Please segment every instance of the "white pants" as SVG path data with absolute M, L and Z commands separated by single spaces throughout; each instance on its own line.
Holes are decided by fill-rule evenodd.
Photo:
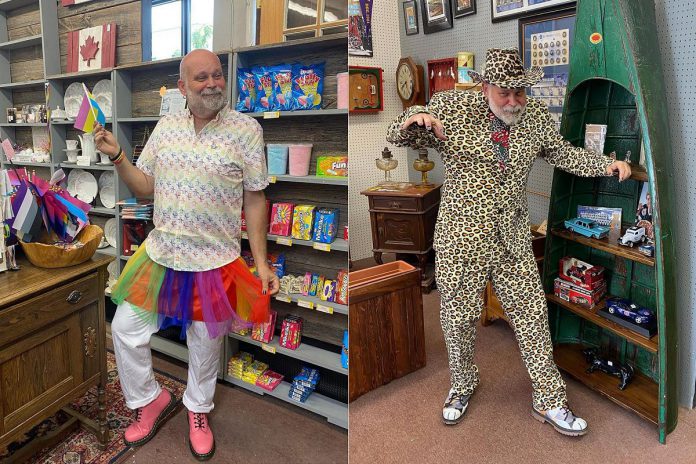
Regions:
M 157 326 L 145 322 L 135 314 L 129 303 L 123 302 L 117 308 L 111 327 L 115 354 L 119 378 L 127 407 L 133 409 L 144 407 L 158 397 L 162 388 L 155 379 L 153 370 L 150 343 L 151 335 L 159 330 Z M 193 321 L 186 333 L 189 356 L 187 387 L 183 396 L 183 403 L 189 411 L 200 413 L 208 413 L 214 408 L 213 402 L 220 361 L 220 352 L 224 336 L 210 339 L 204 322 Z

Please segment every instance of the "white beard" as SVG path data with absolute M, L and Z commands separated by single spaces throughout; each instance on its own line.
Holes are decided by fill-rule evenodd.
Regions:
M 511 126 L 518 124 L 522 119 L 526 110 L 526 105 L 511 105 L 499 106 L 494 104 L 490 98 L 488 100 L 489 106 L 494 115 L 504 122 L 506 125 Z

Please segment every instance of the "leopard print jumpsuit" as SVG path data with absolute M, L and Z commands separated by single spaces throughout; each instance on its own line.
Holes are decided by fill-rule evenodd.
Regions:
M 546 300 L 532 250 L 526 189 L 529 173 L 535 159 L 540 156 L 553 166 L 579 176 L 593 177 L 606 175 L 606 167 L 614 161 L 606 156 L 575 147 L 563 139 L 543 102 L 529 97 L 523 119 L 516 125 L 510 127 L 508 158 L 502 170 L 492 141 L 488 105 L 482 93 L 454 91 L 435 93 L 428 105 L 409 107 L 389 128 L 387 140 L 398 146 L 426 146 L 439 151 L 444 165 L 445 176 L 434 241 L 436 253 L 436 280 L 441 296 L 440 318 L 448 351 L 452 387 L 460 394 L 471 395 L 479 382 L 478 368 L 473 364 L 475 327 L 483 308 L 482 295 L 486 282 L 490 280 L 515 333 L 523 360 L 532 381 L 534 408 L 541 410 L 567 406 L 566 389 L 553 358 Z M 441 141 L 430 132 L 416 125 L 402 131 L 400 125 L 416 113 L 429 113 L 443 123 L 447 141 Z

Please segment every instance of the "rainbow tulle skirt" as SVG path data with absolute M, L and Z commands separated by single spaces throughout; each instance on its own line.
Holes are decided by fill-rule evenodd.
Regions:
M 140 318 L 163 329 L 173 326 L 181 326 L 181 339 L 185 338 L 186 330 L 194 320 L 205 322 L 210 338 L 215 338 L 240 328 L 249 327 L 254 323 L 267 321 L 270 308 L 270 294 L 263 295 L 261 281 L 251 273 L 245 262 L 240 258 L 220 268 L 199 272 L 177 271 L 158 264 L 151 260 L 147 254 L 145 241 L 129 260 L 112 291 L 112 301 L 117 304 L 127 301 Z

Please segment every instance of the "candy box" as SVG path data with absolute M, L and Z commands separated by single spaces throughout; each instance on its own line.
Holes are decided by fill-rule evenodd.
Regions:
M 292 229 L 292 237 L 296 239 L 305 240 L 311 240 L 312 235 L 314 215 L 316 207 L 312 205 L 296 205 L 293 212 Z
M 348 156 L 321 156 L 317 158 L 317 164 L 316 175 L 323 177 L 348 177 Z
M 336 237 L 338 226 L 339 214 L 339 210 L 335 208 L 319 208 L 316 213 L 313 239 L 315 242 L 326 243 L 332 243 Z
M 283 347 L 294 350 L 300 345 L 302 325 L 302 319 L 296 316 L 289 315 L 285 318 L 282 324 L 279 344 Z
M 604 268 L 601 266 L 595 266 L 575 258 L 566 256 L 560 259 L 559 264 L 559 277 L 587 290 L 592 290 L 602 285 L 604 278 Z
M 307 272 L 304 277 L 304 280 L 302 285 L 301 292 L 304 296 L 308 296 L 311 285 L 312 279 L 312 274 L 309 272 Z
M 282 278 L 285 275 L 286 267 L 285 255 L 283 253 L 275 254 L 277 253 L 272 253 L 268 255 L 268 262 L 271 267 L 273 267 L 278 278 Z
M 313 368 L 309 368 L 305 366 L 303 366 L 299 374 L 294 377 L 293 382 L 295 384 L 315 388 L 320 378 L 320 374 L 318 370 Z
M 265 343 L 269 343 L 273 338 L 275 328 L 275 324 L 277 317 L 277 311 L 270 311 L 268 321 L 263 323 L 255 323 L 253 326 L 251 335 L 252 339 Z
M 271 370 L 266 370 L 263 374 L 258 377 L 256 381 L 256 385 L 268 391 L 273 391 L 281 382 L 284 376 Z
M 329 279 L 325 280 L 322 292 L 319 298 L 323 301 L 333 302 L 336 288 L 336 281 Z
M 311 283 L 308 294 L 310 296 L 316 296 L 317 292 L 317 289 L 319 281 L 319 275 L 315 274 L 313 274 Z
M 336 282 L 336 290 L 334 300 L 334 302 L 345 305 L 348 304 L 348 285 L 349 281 L 348 272 L 345 270 L 340 270 L 337 276 Z
M 275 235 L 286 236 L 290 235 L 292 229 L 294 204 L 290 203 L 274 203 L 271 212 L 270 233 Z

